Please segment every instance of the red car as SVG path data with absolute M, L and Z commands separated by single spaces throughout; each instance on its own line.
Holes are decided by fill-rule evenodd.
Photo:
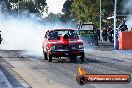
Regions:
M 49 60 L 47 61 L 52 62 L 52 57 L 69 57 L 70 59 L 74 59 L 78 56 L 80 56 L 80 61 L 83 62 L 84 62 L 84 50 L 83 41 L 79 39 L 79 35 L 77 31 L 73 29 L 55 29 L 51 30 L 48 30 L 45 35 L 44 38 L 42 48 L 43 48 L 43 52 L 45 60 Z

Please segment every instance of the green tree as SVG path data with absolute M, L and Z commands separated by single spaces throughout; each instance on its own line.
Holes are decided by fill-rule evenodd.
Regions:
M 103 24 L 105 24 L 105 20 L 108 24 L 112 24 L 113 22 L 113 20 L 107 20 L 107 18 L 113 16 L 114 14 L 114 0 L 102 0 L 102 14 Z M 122 3 L 123 0 L 117 0 L 117 15 L 121 15 L 122 13 L 122 5 L 121 7 Z
M 46 0 L 36 0 L 35 3 L 37 10 L 41 13 L 43 13 L 45 11 L 47 14 L 46 10 L 47 12 L 47 7 L 45 10 L 45 8 L 47 5 Z
M 55 14 L 51 12 L 52 13 L 49 13 L 47 17 L 46 16 L 45 20 L 51 23 L 59 22 L 60 20 L 61 13 L 60 15 L 60 13 L 56 14 Z
M 27 10 L 31 13 L 37 13 L 38 11 L 36 8 L 35 3 L 32 1 L 25 2 L 23 1 L 21 2 L 19 2 L 19 8 L 21 11 L 26 10 Z
M 77 21 L 86 22 L 93 22 L 97 25 L 99 24 L 97 24 L 99 21 L 99 0 L 73 0 L 72 7 L 72 13 L 74 17 L 75 17 Z
M 99 28 L 99 23 L 100 9 L 99 11 L 100 7 L 100 0 L 66 0 L 63 6 L 62 12 L 64 13 L 63 17 L 67 19 L 67 18 L 74 17 L 74 18 L 76 21 L 89 22 L 94 22 Z M 107 20 L 108 17 L 113 16 L 114 6 L 114 0 L 102 0 L 102 15 L 103 27 L 106 23 L 107 22 L 108 24 L 112 24 L 113 22 L 113 20 Z M 122 13 L 122 9 L 121 6 L 123 0 L 117 0 L 117 14 L 121 14 Z
M 73 0 L 66 0 L 64 4 L 63 5 L 62 12 L 65 13 L 61 15 L 62 21 L 69 21 L 72 17 L 71 13 L 72 15 L 71 10 L 71 6 L 73 2 Z

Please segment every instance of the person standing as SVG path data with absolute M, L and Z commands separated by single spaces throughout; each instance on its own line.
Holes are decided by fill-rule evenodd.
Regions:
M 126 25 L 124 21 L 120 27 L 120 31 L 128 31 L 127 25 Z
M 108 38 L 111 44 L 112 42 L 113 44 L 113 39 L 114 31 L 112 27 L 109 27 L 108 32 Z
M 107 35 L 108 37 L 107 33 L 107 30 L 104 28 L 102 33 L 103 41 L 107 41 Z

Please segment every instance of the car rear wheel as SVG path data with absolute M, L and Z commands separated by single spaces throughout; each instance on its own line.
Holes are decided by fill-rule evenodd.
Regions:
M 80 58 L 80 61 L 83 62 L 84 62 L 84 57 L 85 59 L 84 54 L 85 53 L 83 53 Z
M 48 60 L 50 62 L 52 62 L 52 55 L 51 54 L 47 54 Z
M 44 60 L 48 60 L 47 55 L 47 54 L 43 49 Z

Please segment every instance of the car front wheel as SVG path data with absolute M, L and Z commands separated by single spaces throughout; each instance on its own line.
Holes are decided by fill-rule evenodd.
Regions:
M 68 57 L 72 60 L 72 59 L 76 59 L 78 57 L 76 56 L 72 56 Z
M 47 54 L 43 49 L 44 60 L 48 60 L 47 55 Z
M 52 55 L 51 54 L 47 54 L 48 61 L 51 62 L 52 62 Z

